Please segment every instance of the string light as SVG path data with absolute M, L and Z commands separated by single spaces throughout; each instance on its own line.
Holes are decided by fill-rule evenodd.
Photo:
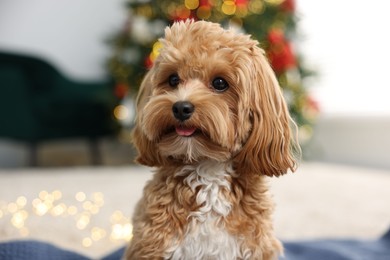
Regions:
M 38 196 L 29 200 L 24 196 L 17 197 L 15 201 L 8 202 L 4 201 L 0 201 L 0 226 L 3 227 L 9 224 L 17 233 L 20 237 L 24 237 L 32 236 L 29 226 L 30 222 L 34 223 L 34 219 L 43 217 L 48 218 L 66 218 L 71 221 L 80 234 L 80 243 L 83 247 L 88 248 L 92 247 L 95 243 L 105 240 L 112 242 L 110 243 L 126 242 L 131 240 L 133 227 L 130 222 L 130 218 L 125 216 L 123 212 L 119 210 L 112 212 L 106 222 L 110 225 L 108 229 L 91 224 L 96 222 L 95 218 L 101 211 L 104 204 L 104 194 L 101 192 L 95 192 L 89 195 L 81 191 L 76 193 L 73 197 L 75 202 L 68 204 L 63 199 L 63 192 L 56 190 L 52 192 L 43 190 L 38 193 Z M 87 236 L 84 235 L 87 231 Z
M 62 203 L 58 205 L 57 205 L 52 208 L 50 212 L 51 214 L 51 215 L 55 216 L 59 216 L 63 215 L 66 211 L 67 210 L 67 206 L 63 203 Z
M 264 2 L 261 0 L 252 0 L 249 4 L 249 6 L 248 7 L 250 12 L 256 14 L 262 14 L 260 13 L 264 12 Z
M 112 229 L 110 237 L 111 240 L 121 240 L 130 241 L 132 237 L 132 230 L 133 228 L 131 224 L 129 223 L 125 223 L 127 224 L 116 224 L 112 226 Z
M 285 1 L 286 0 L 263 0 L 266 2 L 272 5 L 279 5 Z
M 176 8 L 175 16 L 183 20 L 188 19 L 191 14 L 191 10 L 190 10 L 183 5 L 181 5 Z
M 236 10 L 236 5 L 234 1 L 230 0 L 225 0 L 222 5 L 221 9 L 223 13 L 227 15 L 231 15 L 235 14 Z
M 77 221 L 76 226 L 79 230 L 83 230 L 87 227 L 90 222 L 90 216 L 87 214 L 84 213 L 80 215 Z
M 104 229 L 97 227 L 93 227 L 91 230 L 91 237 L 93 241 L 98 241 L 106 237 L 106 231 Z
M 160 51 L 162 47 L 162 45 L 160 41 L 158 41 L 154 43 L 152 49 L 151 55 L 150 57 L 153 62 L 156 58 L 157 58 L 160 53 Z
M 25 205 L 26 207 L 27 201 L 26 197 L 22 196 L 21 196 L 17 198 L 16 203 L 18 206 L 18 207 L 23 208 Z
M 76 207 L 72 205 L 67 208 L 67 213 L 72 216 L 77 214 L 78 212 L 78 211 L 77 207 Z
M 76 193 L 75 197 L 77 201 L 82 202 L 86 199 L 86 194 L 83 192 L 80 192 Z
M 114 110 L 114 114 L 115 118 L 117 118 L 119 120 L 124 120 L 128 118 L 129 114 L 129 110 L 126 106 L 122 105 L 117 105 L 119 106 L 116 106 Z
M 199 0 L 185 0 L 185 7 L 188 9 L 193 10 L 197 8 L 198 8 L 199 4 Z
M 90 247 L 92 245 L 92 241 L 91 238 L 87 237 L 88 238 L 84 238 L 82 241 L 82 245 L 85 247 Z

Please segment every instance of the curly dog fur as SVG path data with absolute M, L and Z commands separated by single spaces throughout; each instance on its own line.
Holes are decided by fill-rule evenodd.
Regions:
M 295 125 L 291 119 L 277 80 L 258 42 L 246 35 L 223 29 L 217 24 L 203 21 L 176 22 L 165 30 L 165 37 L 160 40 L 162 47 L 154 64 L 143 80 L 138 97 L 136 126 L 133 132 L 133 140 L 139 154 L 136 161 L 155 168 L 154 178 L 145 186 L 143 197 L 137 206 L 133 220 L 134 236 L 124 256 L 128 259 L 275 259 L 282 251 L 282 245 L 274 235 L 272 221 L 273 204 L 268 191 L 266 176 L 279 176 L 297 167 L 296 155 L 299 151 L 294 132 Z

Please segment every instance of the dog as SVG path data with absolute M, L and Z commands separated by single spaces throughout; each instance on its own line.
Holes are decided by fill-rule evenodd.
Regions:
M 132 135 L 138 154 L 136 161 L 141 164 L 155 168 L 154 176 L 145 186 L 142 199 L 137 204 L 133 218 L 133 237 L 125 253 L 125 259 L 132 259 L 276 259 L 282 252 L 282 245 L 274 234 L 272 222 L 273 203 L 268 192 L 266 176 L 279 176 L 297 167 L 297 153 L 299 149 L 293 123 L 276 77 L 257 41 L 247 35 L 224 29 L 218 24 L 209 22 L 188 20 L 175 23 L 165 29 L 165 37 L 159 40 L 162 45 L 158 56 L 142 82 L 136 103 L 137 115 Z

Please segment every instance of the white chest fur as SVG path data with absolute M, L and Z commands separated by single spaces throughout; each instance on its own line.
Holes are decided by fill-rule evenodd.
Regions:
M 230 177 L 231 167 L 224 164 L 207 161 L 196 166 L 186 166 L 179 172 L 175 176 L 187 176 L 184 181 L 194 192 L 197 191 L 196 198 L 196 202 L 200 207 L 195 211 L 190 213 L 188 220 L 188 224 L 184 240 L 179 243 L 173 243 L 172 247 L 166 252 L 166 259 L 171 259 L 175 260 L 184 259 L 191 259 L 195 260 L 206 259 L 218 259 L 222 260 L 239 259 L 247 259 L 248 255 L 244 256 L 240 250 L 240 240 L 227 232 L 221 220 L 229 214 L 231 210 L 231 205 L 221 191 L 224 190 L 230 191 L 231 187 L 228 177 Z

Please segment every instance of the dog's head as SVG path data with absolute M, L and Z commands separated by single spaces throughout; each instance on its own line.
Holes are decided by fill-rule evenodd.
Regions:
M 137 160 L 141 164 L 158 167 L 174 164 L 191 164 L 206 159 L 210 159 L 222 162 L 232 161 L 237 170 L 278 176 L 296 167 L 293 151 L 295 146 L 290 128 L 292 122 L 276 78 L 264 55 L 264 51 L 258 47 L 258 42 L 245 35 L 237 34 L 232 31 L 223 29 L 217 24 L 201 21 L 197 22 L 188 21 L 175 23 L 165 31 L 165 38 L 160 40 L 162 47 L 154 64 L 143 80 L 138 97 L 136 126 L 133 132 L 133 141 L 139 153 Z

